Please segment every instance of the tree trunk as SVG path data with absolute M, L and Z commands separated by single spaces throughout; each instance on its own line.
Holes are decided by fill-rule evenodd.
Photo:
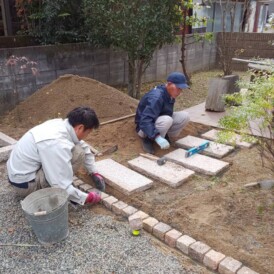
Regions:
M 139 60 L 138 64 L 137 73 L 137 84 L 136 93 L 136 97 L 133 98 L 140 99 L 141 95 L 142 78 L 143 72 L 143 68 L 144 62 L 143 60 Z
M 187 83 L 190 84 L 190 78 L 187 72 L 186 66 L 185 62 L 186 62 L 185 58 L 186 46 L 186 20 L 184 20 L 182 24 L 182 31 L 181 42 L 182 40 L 181 49 L 181 57 L 180 64 L 181 62 L 183 72 L 186 78 Z M 183 11 L 183 18 L 186 18 L 187 14 L 187 10 L 185 8 Z
M 210 80 L 209 85 L 208 94 L 206 100 L 205 109 L 207 110 L 219 112 L 225 111 L 225 104 L 224 95 L 233 93 L 238 92 L 239 92 L 239 87 L 236 85 L 236 81 L 239 80 L 239 76 L 235 75 L 230 75 L 220 78 L 214 78 Z
M 134 98 L 136 98 L 136 70 L 135 61 L 133 57 L 129 56 L 128 65 L 129 65 L 128 72 L 128 95 Z
M 141 93 L 142 79 L 144 63 L 144 60 L 136 60 L 132 57 L 129 57 L 129 61 L 128 62 L 129 66 L 128 77 L 128 95 L 136 99 L 140 99 Z
M 185 51 L 186 53 L 185 44 L 185 35 L 182 35 L 182 43 L 181 52 L 182 52 L 181 56 L 181 60 L 180 60 L 182 67 L 183 72 L 186 78 L 187 84 L 190 84 L 190 78 L 188 74 L 185 62 L 186 62 L 185 57 Z

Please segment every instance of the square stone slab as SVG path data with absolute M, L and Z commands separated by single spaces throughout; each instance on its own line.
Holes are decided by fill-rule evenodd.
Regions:
M 250 143 L 243 141 L 241 141 L 241 136 L 237 134 L 235 136 L 235 144 L 240 147 L 247 148 L 253 147 L 254 143 Z M 204 138 L 209 140 L 213 140 L 213 141 L 217 140 L 217 134 L 219 131 L 220 130 L 213 129 L 201 135 Z M 233 144 L 233 142 L 228 142 L 228 144 Z
M 106 159 L 96 162 L 95 164 L 100 174 L 105 177 L 107 183 L 114 188 L 127 195 L 129 195 L 132 193 L 145 190 L 152 186 L 153 181 L 138 173 L 118 163 L 111 159 Z
M 222 158 L 235 149 L 231 146 L 210 141 L 209 142 L 209 147 L 199 152 L 201 154 L 212 156 L 216 158 Z M 200 138 L 188 135 L 188 136 L 178 140 L 174 143 L 181 148 L 188 149 L 199 146 L 207 140 Z
M 216 159 L 206 156 L 198 154 L 195 154 L 190 157 L 186 158 L 185 156 L 186 150 L 182 149 L 178 149 L 165 155 L 170 161 L 180 164 L 188 168 L 203 174 L 208 175 L 216 175 L 227 168 L 228 168 L 229 164 L 229 163 Z
M 161 182 L 167 184 L 172 187 L 177 187 L 189 179 L 195 172 L 191 170 L 187 169 L 180 165 L 167 161 L 164 165 L 160 166 L 158 165 L 156 160 L 151 160 L 141 156 L 140 156 L 132 160 L 128 161 L 129 166 L 133 169 L 143 174 Z

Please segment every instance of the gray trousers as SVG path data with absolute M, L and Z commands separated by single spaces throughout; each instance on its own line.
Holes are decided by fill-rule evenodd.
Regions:
M 45 177 L 45 174 L 42 167 L 37 171 L 35 179 L 33 182 L 28 183 L 28 188 L 19 188 L 13 185 L 12 185 L 17 195 L 23 198 L 24 198 L 31 193 L 37 190 L 44 188 L 50 187 L 50 185 L 47 181 Z M 72 158 L 71 162 L 74 175 L 80 167 L 84 162 L 85 158 L 85 153 L 81 146 L 77 145 L 73 148 L 72 153 Z
M 155 126 L 156 128 L 159 132 L 162 137 L 163 137 L 167 134 L 171 137 L 177 137 L 185 126 L 186 126 L 190 119 L 188 113 L 184 111 L 180 111 L 178 112 L 174 112 L 172 117 L 166 115 L 160 116 L 156 119 Z M 142 130 L 141 129 L 138 133 L 138 134 L 141 138 L 145 138 L 146 136 Z

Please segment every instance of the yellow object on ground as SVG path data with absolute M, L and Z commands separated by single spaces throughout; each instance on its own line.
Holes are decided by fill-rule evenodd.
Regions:
M 135 236 L 139 236 L 140 235 L 140 231 L 138 230 L 132 230 L 132 235 Z

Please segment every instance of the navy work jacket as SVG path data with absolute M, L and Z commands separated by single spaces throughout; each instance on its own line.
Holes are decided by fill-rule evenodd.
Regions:
M 142 130 L 150 139 L 154 139 L 159 133 L 155 127 L 155 123 L 156 119 L 160 116 L 167 115 L 172 117 L 174 107 L 175 99 L 171 98 L 165 86 L 166 85 L 160 85 L 151 90 L 142 97 L 139 103 L 136 113 L 135 119 L 136 127 L 136 131 Z

